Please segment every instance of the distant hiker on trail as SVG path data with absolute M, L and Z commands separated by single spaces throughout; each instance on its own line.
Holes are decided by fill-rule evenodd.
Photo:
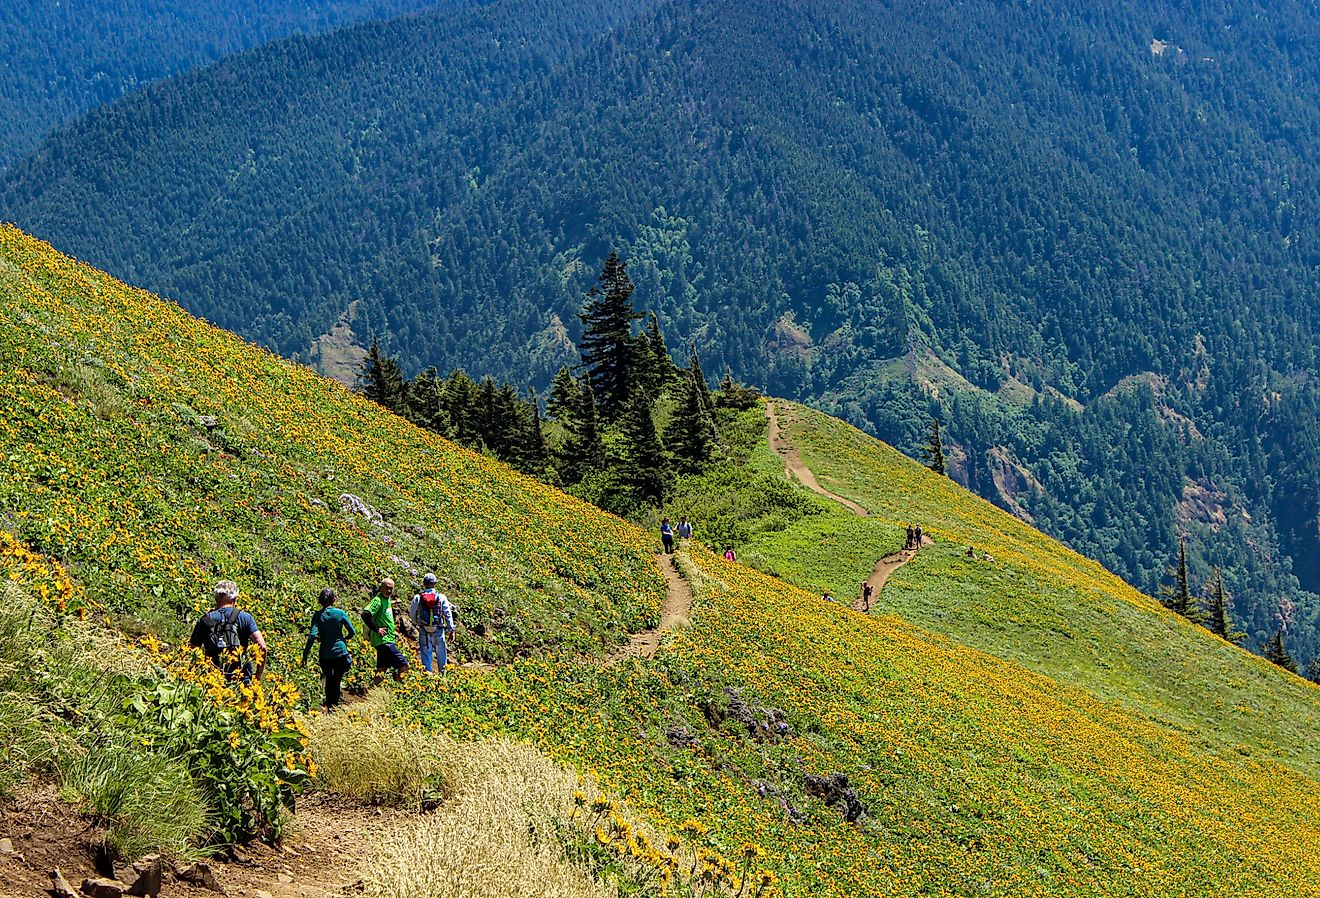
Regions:
M 871 583 L 867 581 L 863 581 L 861 585 L 861 597 L 864 611 L 869 611 L 870 603 L 873 592 L 873 587 Z
M 678 538 L 689 541 L 692 537 L 693 531 L 692 525 L 685 516 L 680 519 L 678 530 Z
M 969 559 L 975 559 L 976 557 L 974 546 L 969 546 L 966 554 Z
M 665 554 L 671 554 L 674 552 L 675 540 L 673 529 L 668 517 L 662 519 L 660 531 Z
M 334 589 L 327 587 L 321 591 L 319 598 L 320 609 L 313 613 L 307 639 L 303 650 L 301 663 L 305 668 L 313 642 L 320 641 L 319 664 L 325 680 L 325 708 L 331 711 L 342 702 L 342 680 L 351 668 L 353 662 L 346 640 L 358 635 L 348 616 L 340 609 L 333 607 L 337 597 Z
M 736 554 L 732 546 L 727 546 L 723 556 L 728 561 L 732 562 L 736 561 Z
M 432 573 L 427 573 L 423 579 L 423 590 L 418 594 L 414 595 L 409 610 L 409 617 L 418 629 L 419 652 L 424 669 L 429 673 L 433 672 L 432 663 L 434 658 L 437 673 L 443 673 L 447 663 L 447 640 L 452 639 L 455 631 L 453 608 L 447 596 L 436 591 L 437 577 Z
M 392 579 L 387 578 L 382 580 L 373 597 L 362 612 L 362 617 L 368 628 L 369 641 L 376 648 L 376 671 L 372 682 L 378 686 L 387 670 L 391 670 L 395 680 L 399 682 L 410 664 L 398 646 L 392 602 L 395 585 Z
M 828 591 L 824 591 L 822 595 L 822 599 L 827 602 L 834 602 L 832 595 Z
M 923 533 L 921 525 L 916 525 L 914 529 L 914 541 L 913 548 L 919 550 L 923 543 Z
M 905 550 L 913 550 L 916 538 L 913 526 L 909 524 L 906 529 L 906 541 L 904 547 Z
M 251 614 L 236 607 L 239 590 L 233 581 L 223 580 L 215 584 L 213 595 L 215 607 L 198 620 L 191 635 L 190 643 L 193 647 L 202 648 L 207 657 L 231 679 L 241 678 L 247 684 L 254 678 L 261 679 L 264 669 L 266 642 Z M 260 651 L 254 671 L 253 663 L 242 658 L 250 643 L 255 643 Z

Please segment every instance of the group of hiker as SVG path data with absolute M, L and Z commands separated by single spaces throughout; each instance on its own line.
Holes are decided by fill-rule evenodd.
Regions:
M 906 528 L 906 541 L 904 547 L 905 552 L 921 548 L 923 541 L 923 531 L 920 525 L 914 526 L 910 524 Z
M 670 521 L 668 517 L 663 517 L 660 525 L 660 533 L 664 554 L 673 554 L 676 549 L 676 539 L 689 540 L 693 538 L 693 526 L 686 516 L 682 516 L 676 528 Z M 736 561 L 736 554 L 731 544 L 726 546 L 723 556 L 727 561 Z
M 189 644 L 201 650 L 228 678 L 248 683 L 262 676 L 267 643 L 251 613 L 237 608 L 238 588 L 234 581 L 222 580 L 213 589 L 214 607 L 196 622 Z M 354 664 L 348 641 L 358 635 L 351 617 L 335 606 L 338 594 L 328 586 L 319 593 L 319 609 L 312 615 L 301 661 L 305 667 L 313 645 L 319 643 L 318 659 L 326 687 L 325 707 L 334 708 L 342 702 L 342 682 Z M 437 590 L 437 577 L 429 572 L 423 577 L 421 590 L 413 596 L 406 615 L 416 630 L 419 653 L 424 669 L 429 673 L 443 673 L 448 661 L 448 643 L 455 635 L 454 606 L 447 596 Z M 360 613 L 365 633 L 377 656 L 373 682 L 378 685 L 387 673 L 400 681 L 411 664 L 399 646 L 394 605 L 395 582 L 385 577 Z M 255 664 L 246 658 L 247 649 L 254 644 L 258 650 Z

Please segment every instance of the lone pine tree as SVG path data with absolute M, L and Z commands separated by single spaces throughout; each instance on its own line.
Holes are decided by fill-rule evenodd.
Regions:
M 1184 534 L 1179 540 L 1179 559 L 1173 571 L 1175 582 L 1172 586 L 1164 588 L 1161 600 L 1166 608 L 1194 621 L 1200 622 L 1201 614 L 1190 591 L 1186 549 L 1186 538 Z
M 1265 644 L 1262 654 L 1265 659 L 1277 665 L 1294 673 L 1298 673 L 1298 666 L 1287 650 L 1283 640 L 1283 630 L 1280 626 Z
M 407 413 L 406 390 L 407 382 L 396 358 L 384 355 L 377 337 L 373 338 L 359 374 L 361 391 L 368 399 L 401 416 Z
M 1210 597 L 1204 615 L 1203 625 L 1212 632 L 1224 639 L 1237 644 L 1244 635 L 1234 628 L 1223 583 L 1221 571 L 1216 567 L 1214 571 L 1214 580 Z
M 632 334 L 632 325 L 643 316 L 634 310 L 631 299 L 634 288 L 628 276 L 625 265 L 613 251 L 606 260 L 597 286 L 591 288 L 579 318 L 584 326 L 579 350 L 598 404 L 601 417 L 608 422 L 617 420 L 624 408 L 637 377 L 638 341 Z
M 942 476 L 946 473 L 946 465 L 942 442 L 940 423 L 938 419 L 933 419 L 927 446 L 924 451 L 928 464 L 929 469 Z

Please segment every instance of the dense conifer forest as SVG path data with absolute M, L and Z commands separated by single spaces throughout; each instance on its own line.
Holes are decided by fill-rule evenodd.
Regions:
M 462 0 L 317 0 L 298 2 L 283 0 L 83 0 L 62 3 L 49 0 L 10 0 L 0 6 L 0 135 L 0 169 L 32 150 L 50 131 L 102 103 L 107 103 L 157 80 L 289 34 L 318 32 L 368 19 L 388 17 L 425 8 L 458 5 Z
M 655 310 L 670 341 L 694 344 L 707 367 L 835 412 L 917 456 L 938 417 L 949 473 L 1151 592 L 1171 583 L 1185 534 L 1189 588 L 1208 601 L 1222 586 L 1253 649 L 1281 637 L 1302 660 L 1317 654 L 1320 442 L 1314 286 L 1320 251 L 1314 220 L 1320 188 L 1320 17 L 1308 4 L 1036 3 L 691 2 L 610 4 L 571 0 L 504 0 L 485 8 L 410 18 L 276 44 L 156 86 L 53 137 L 0 184 L 0 216 L 291 356 L 303 354 L 345 314 L 364 347 L 374 333 L 409 378 L 431 366 L 547 390 L 560 367 L 578 361 L 581 298 L 612 249 L 627 261 L 640 308 Z

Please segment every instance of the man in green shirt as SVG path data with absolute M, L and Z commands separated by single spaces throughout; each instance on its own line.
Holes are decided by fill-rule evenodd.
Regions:
M 346 614 L 334 606 L 336 592 L 328 587 L 321 591 L 319 601 L 321 608 L 313 614 L 310 628 L 302 655 L 302 665 L 306 666 L 312 644 L 320 640 L 319 663 L 326 682 L 326 709 L 331 710 L 342 701 L 342 680 L 352 666 L 352 658 L 349 652 L 346 639 L 356 636 L 356 630 Z
M 410 664 L 398 646 L 392 604 L 395 585 L 393 579 L 385 578 L 380 584 L 374 596 L 363 610 L 362 615 L 367 625 L 369 641 L 375 647 L 377 656 L 376 672 L 372 682 L 379 686 L 386 670 L 391 670 L 395 680 L 399 682 Z

